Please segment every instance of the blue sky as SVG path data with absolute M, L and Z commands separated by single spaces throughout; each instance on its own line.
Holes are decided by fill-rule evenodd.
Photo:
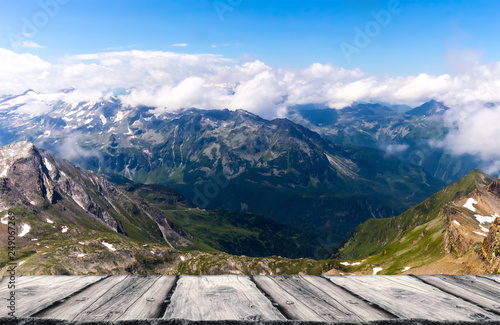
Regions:
M 37 1 L 16 0 L 0 0 L 0 47 L 20 53 L 32 53 L 45 60 L 52 62 L 66 55 L 107 52 L 115 50 L 156 50 L 198 54 L 211 53 L 243 61 L 260 60 L 273 68 L 302 69 L 314 63 L 330 64 L 348 69 L 359 68 L 370 75 L 383 76 L 404 76 L 422 73 L 434 74 L 453 73 L 453 62 L 472 56 L 485 64 L 498 61 L 500 26 L 498 19 L 500 11 L 500 1 L 401 1 L 398 7 L 402 11 L 391 15 L 391 22 L 376 32 L 369 44 L 347 60 L 340 47 L 341 43 L 354 45 L 355 27 L 364 30 L 373 20 L 372 11 L 388 10 L 391 1 L 317 0 L 298 1 L 224 0 L 217 1 L 167 0 L 48 0 Z M 12 34 L 42 46 L 42 48 L 12 48 Z M 44 4 L 58 3 L 58 12 L 43 22 Z M 35 19 L 41 19 L 35 29 L 25 28 L 26 22 L 35 23 Z M 32 34 L 27 37 L 21 34 L 27 30 Z M 175 47 L 171 44 L 188 44 L 183 47 Z

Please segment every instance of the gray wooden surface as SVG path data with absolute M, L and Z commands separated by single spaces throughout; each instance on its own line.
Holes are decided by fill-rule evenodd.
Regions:
M 414 277 L 403 275 L 388 276 L 378 275 L 373 276 L 324 276 L 334 283 L 344 288 L 377 305 L 395 315 L 401 318 L 418 318 L 442 321 L 452 320 L 453 321 L 470 321 L 493 320 L 500 320 L 500 317 L 460 298 L 446 293 L 435 287 L 427 284 Z
M 317 321 L 331 323 L 362 323 L 370 321 L 400 319 L 425 319 L 435 321 L 475 321 L 480 324 L 488 320 L 500 320 L 500 277 L 496 275 L 464 276 L 425 275 L 373 276 L 244 276 L 226 275 L 220 276 L 85 276 L 25 276 L 16 278 L 16 316 L 59 319 L 78 322 L 95 321 L 111 321 L 160 318 L 166 319 L 246 321 Z M 0 282 L 0 299 L 7 299 L 9 295 L 8 278 L 4 277 Z M 0 308 L 0 317 L 7 317 L 8 308 Z
M 498 283 L 500 283 L 500 275 L 479 275 L 479 277 L 484 278 L 486 278 L 494 281 Z
M 182 276 L 178 282 L 170 303 L 163 318 L 170 318 L 194 320 L 249 320 L 251 321 L 282 320 L 286 319 L 257 288 L 255 284 L 246 276 Z
M 69 296 L 75 292 L 80 290 L 104 278 L 105 276 L 21 276 L 16 278 L 16 288 L 15 292 L 16 302 L 16 317 L 28 317 Z M 0 283 L 0 300 L 8 299 L 10 290 L 7 285 L 8 278 L 4 277 Z M 0 308 L 0 317 L 6 317 L 8 312 L 7 308 Z
M 45 318 L 56 319 L 62 319 L 74 321 L 108 321 L 142 319 L 155 318 L 159 317 L 160 312 L 168 293 L 175 282 L 175 276 L 114 276 L 101 281 L 98 285 L 92 286 L 73 296 L 68 299 L 63 303 L 43 311 L 34 316 Z
M 373 320 L 394 319 L 393 315 L 371 305 L 340 288 L 324 278 L 315 276 L 305 276 L 292 275 L 288 276 L 255 276 L 254 280 L 260 288 L 264 291 L 276 302 L 280 305 L 283 311 L 290 319 L 308 321 L 345 322 L 361 322 Z
M 430 275 L 429 275 L 419 275 L 418 278 L 427 283 L 455 296 L 460 297 L 466 300 L 488 309 L 500 316 L 500 283 L 484 278 L 469 275 L 463 276 Z

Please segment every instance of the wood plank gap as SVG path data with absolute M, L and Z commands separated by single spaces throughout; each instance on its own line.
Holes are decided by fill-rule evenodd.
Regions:
M 121 295 L 122 293 L 127 291 L 129 287 L 120 284 L 124 282 L 130 280 L 129 286 L 132 286 L 138 282 L 138 279 L 146 277 L 147 276 L 127 275 L 122 279 L 118 282 L 111 287 L 110 287 L 108 291 L 118 286 L 119 290 L 113 296 L 107 297 L 107 300 L 102 302 L 100 306 L 92 310 L 91 313 L 95 313 L 96 312 L 116 297 Z M 103 294 L 96 298 L 92 304 L 90 304 L 71 320 L 73 322 L 78 322 L 77 318 L 81 317 L 85 311 L 92 307 L 95 302 L 96 301 L 107 294 L 107 292 L 103 292 Z
M 179 279 L 180 279 L 180 275 L 175 275 L 175 281 L 172 287 L 168 293 L 167 294 L 163 302 L 162 307 L 159 312 L 157 316 L 154 317 L 154 319 L 163 319 L 167 310 L 167 309 L 171 303 L 171 298 L 173 295 L 177 287 Z
M 81 313 L 76 315 L 68 322 L 75 322 L 76 318 L 78 318 L 80 314 L 81 314 L 86 311 L 86 310 L 92 306 L 92 304 L 91 304 L 85 308 L 85 309 L 80 312 Z M 126 275 L 124 279 L 119 282 L 122 282 L 129 277 L 131 277 L 131 275 Z M 103 293 L 103 294 L 98 297 L 94 301 L 98 299 L 106 294 L 106 292 Z M 122 289 L 121 291 L 116 294 L 118 294 L 124 291 L 126 289 Z M 107 301 L 102 304 L 103 305 L 105 305 Z M 111 297 L 108 301 L 112 299 Z
M 356 293 L 345 288 L 329 280 L 329 278 L 322 275 L 319 276 L 327 280 L 332 284 L 341 290 L 342 290 L 365 302 L 369 305 L 389 315 L 395 319 L 402 319 L 402 318 L 396 315 L 374 302 L 368 300 L 364 298 Z
M 256 287 L 271 303 L 287 320 L 296 320 L 290 316 L 287 312 L 285 308 L 284 308 L 273 299 L 254 279 L 254 278 L 253 274 L 252 276 L 251 274 L 250 279 L 256 286 Z
M 79 290 L 74 292 L 66 297 L 57 301 L 56 301 L 50 305 L 29 316 L 30 317 L 39 317 L 38 315 L 42 314 L 47 311 L 62 304 L 68 300 L 70 298 L 80 293 L 94 285 L 95 285 L 104 280 L 110 277 L 110 275 L 106 275 L 97 281 L 89 284 L 87 286 L 83 287 Z

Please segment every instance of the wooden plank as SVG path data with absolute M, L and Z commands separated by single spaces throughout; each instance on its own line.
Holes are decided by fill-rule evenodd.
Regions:
M 29 317 L 59 301 L 64 299 L 76 292 L 102 279 L 107 276 L 21 276 L 16 279 L 16 288 L 15 292 L 16 302 L 16 317 Z M 0 297 L 4 302 L 9 296 L 9 290 L 6 285 L 2 285 L 0 292 Z M 1 308 L 0 317 L 7 317 L 8 308 Z
M 500 275 L 479 275 L 479 277 L 486 278 L 490 280 L 494 281 L 498 283 L 500 283 Z
M 470 275 L 455 276 L 443 275 L 419 275 L 417 278 L 446 292 L 472 302 L 482 307 L 484 307 L 500 315 L 500 283 L 495 282 L 488 279 Z
M 247 276 L 231 276 L 182 276 L 179 280 L 176 288 L 171 298 L 171 302 L 167 309 L 163 318 L 168 319 L 184 319 L 196 321 L 201 320 L 243 320 L 254 321 L 287 320 L 272 304 L 265 296 Z
M 471 321 L 500 320 L 500 317 L 473 304 L 446 293 L 436 288 L 424 283 L 416 278 L 404 275 L 388 276 L 326 276 L 330 281 L 379 306 L 393 314 L 401 318 L 418 318 L 439 321 Z
M 92 286 L 73 296 L 63 303 L 36 315 L 38 317 L 56 319 L 61 319 L 78 322 L 128 320 L 154 318 L 159 317 L 162 310 L 163 303 L 175 282 L 175 276 L 113 276 L 104 280 L 96 286 Z
M 253 279 L 261 289 L 280 305 L 280 309 L 285 313 L 287 317 L 294 320 L 328 322 L 362 322 L 374 320 L 383 320 L 396 318 L 394 316 L 378 308 L 372 306 L 322 277 L 290 275 L 291 276 L 254 276 Z
M 158 318 L 162 316 L 161 313 L 163 310 L 164 303 L 167 296 L 176 282 L 176 276 L 161 276 L 156 282 L 151 285 L 147 292 L 146 292 L 126 310 L 118 320 L 130 320 L 139 319 Z

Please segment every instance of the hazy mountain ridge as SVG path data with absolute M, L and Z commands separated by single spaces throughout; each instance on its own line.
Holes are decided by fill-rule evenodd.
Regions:
M 442 103 L 433 100 L 408 111 L 397 113 L 386 105 L 361 103 L 338 110 L 332 109 L 317 109 L 313 110 L 303 109 L 291 110 L 289 114 L 290 119 L 311 129 L 337 144 L 352 145 L 366 147 L 379 148 L 385 151 L 387 155 L 397 157 L 412 165 L 421 167 L 430 174 L 446 183 L 450 183 L 464 176 L 471 170 L 479 167 L 479 161 L 470 155 L 456 156 L 440 146 L 439 142 L 445 138 L 449 131 L 444 122 L 443 115 L 450 109 Z

